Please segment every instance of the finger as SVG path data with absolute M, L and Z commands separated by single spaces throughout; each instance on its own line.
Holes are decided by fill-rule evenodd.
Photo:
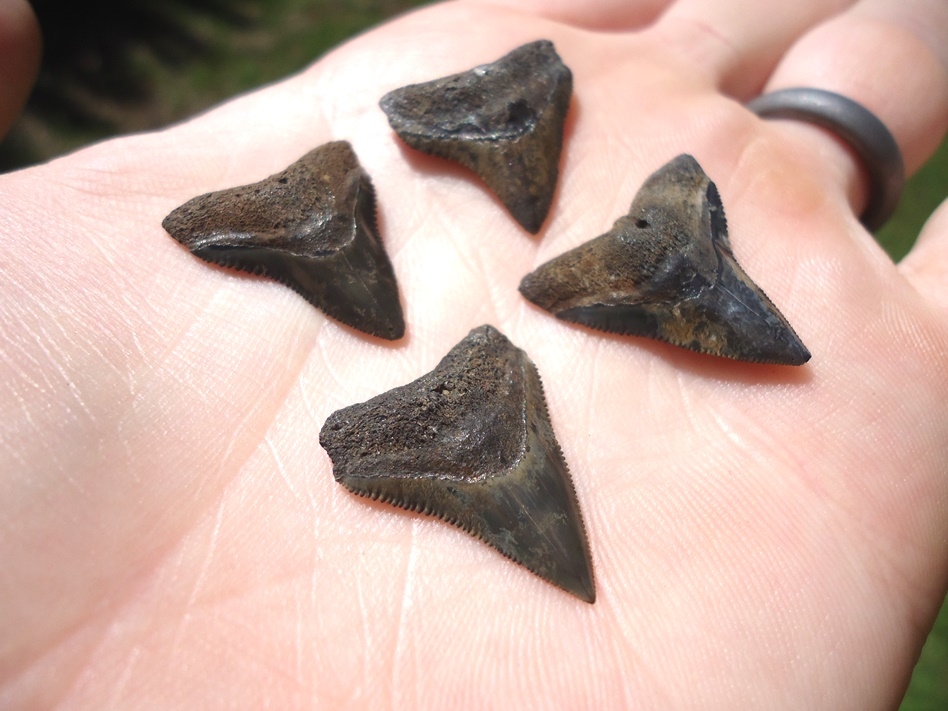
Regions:
M 596 0 L 592 2 L 575 2 L 575 0 L 497 0 L 491 4 L 532 14 L 566 24 L 588 29 L 612 31 L 636 29 L 650 22 L 657 17 L 671 0 L 639 0 L 632 2 L 625 0 Z
M 749 96 L 759 88 L 783 53 L 802 32 L 847 7 L 854 0 L 803 0 L 791 3 L 763 3 L 752 0 L 678 0 L 662 17 L 656 28 L 664 42 L 691 61 L 694 71 L 727 93 L 741 97 Z
M 0 137 L 5 134 L 19 114 L 31 90 L 39 67 L 41 43 L 39 28 L 34 14 L 28 2 L 24 0 L 9 0 L 0 4 Z
M 767 91 L 793 86 L 818 86 L 847 96 L 866 106 L 884 122 L 899 143 L 909 172 L 914 171 L 937 147 L 948 124 L 948 5 L 939 0 L 918 0 L 906 3 L 899 0 L 865 0 L 802 38 L 787 54 L 768 84 Z
M 940 0 L 918 0 L 906 3 L 901 0 L 864 0 L 847 11 L 833 18 L 801 38 L 787 53 L 766 86 L 768 92 L 789 87 L 814 87 L 833 91 L 856 101 L 873 113 L 889 128 L 901 149 L 908 172 L 912 172 L 934 151 L 948 127 L 948 68 L 944 38 L 948 36 L 948 6 Z M 854 154 L 831 133 L 808 124 L 788 122 L 773 122 L 775 130 L 790 132 L 803 150 L 820 156 L 821 169 L 834 173 L 846 191 L 855 214 L 861 214 L 866 204 L 867 181 Z
M 948 200 L 945 200 L 927 221 L 914 247 L 899 265 L 899 269 L 914 287 L 933 304 L 948 312 Z

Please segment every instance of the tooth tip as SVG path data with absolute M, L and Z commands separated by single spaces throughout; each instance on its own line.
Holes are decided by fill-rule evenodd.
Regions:
M 575 595 L 584 601 L 590 604 L 594 604 L 596 600 L 596 592 L 592 580 L 588 578 L 584 578 L 577 581 L 578 584 L 571 591 Z

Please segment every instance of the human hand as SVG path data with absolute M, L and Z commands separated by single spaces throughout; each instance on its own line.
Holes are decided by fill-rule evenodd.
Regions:
M 839 91 L 873 110 L 895 134 L 911 171 L 931 153 L 946 128 L 948 19 L 942 2 L 865 0 L 822 27 L 813 28 L 848 2 L 683 1 L 456 3 L 432 7 L 365 34 L 300 74 L 167 131 L 111 141 L 33 169 L 0 177 L 2 261 L 0 487 L 0 707 L 308 707 L 879 708 L 896 704 L 948 583 L 946 523 L 948 209 L 942 205 L 908 258 L 894 266 L 858 223 L 865 191 L 857 164 L 835 138 L 807 124 L 758 120 L 739 104 L 763 90 L 803 84 Z M 330 412 L 419 377 L 476 325 L 493 323 L 534 360 L 544 381 L 552 422 L 570 466 L 590 539 L 598 596 L 593 607 L 563 593 L 449 525 L 354 498 L 335 483 L 317 433 Z M 730 362 L 639 339 L 608 336 L 558 322 L 516 293 L 520 278 L 546 260 L 610 228 L 648 174 L 682 151 L 694 154 L 721 191 L 736 257 L 790 321 L 814 357 L 800 370 Z M 350 140 L 378 192 L 382 235 L 399 280 L 409 333 L 391 345 L 334 323 L 283 286 L 208 266 L 175 243 L 159 226 L 170 210 L 196 194 L 257 180 L 280 170 L 318 144 Z M 553 212 L 537 238 L 526 234 L 472 175 L 399 145 L 376 102 L 388 89 L 465 70 L 537 38 L 550 38 L 574 75 L 574 94 Z

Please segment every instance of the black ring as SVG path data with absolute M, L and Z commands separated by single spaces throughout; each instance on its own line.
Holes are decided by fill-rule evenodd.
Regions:
M 748 103 L 747 108 L 762 118 L 787 118 L 808 121 L 830 130 L 851 146 L 861 160 L 868 174 L 870 184 L 867 205 L 859 220 L 868 230 L 874 231 L 888 220 L 898 205 L 905 179 L 903 159 L 893 136 L 882 122 L 862 105 L 840 94 L 813 88 L 789 88 L 760 96 Z

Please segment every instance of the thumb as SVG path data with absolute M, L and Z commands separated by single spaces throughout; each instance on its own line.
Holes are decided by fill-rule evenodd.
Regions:
M 0 137 L 6 134 L 21 110 L 31 90 L 38 70 L 41 53 L 41 39 L 38 23 L 31 7 L 27 0 L 0 0 Z

